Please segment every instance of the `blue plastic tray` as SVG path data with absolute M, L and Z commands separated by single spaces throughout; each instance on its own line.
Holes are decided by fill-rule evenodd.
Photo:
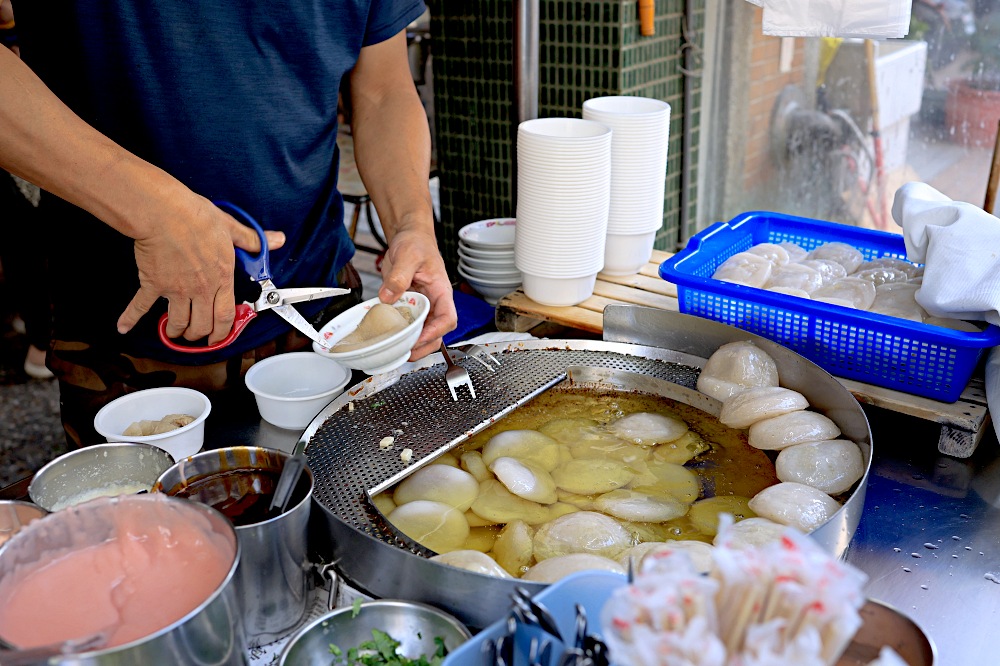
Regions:
M 906 259 L 904 239 L 899 235 L 777 213 L 756 211 L 744 213 L 728 222 L 719 222 L 691 237 L 685 249 L 664 262 L 658 270 L 662 278 L 677 285 L 680 312 L 715 320 L 767 337 L 800 353 L 835 375 L 947 402 L 956 402 L 968 383 L 984 350 L 1000 343 L 1000 329 L 992 325 L 980 333 L 963 332 L 734 284 L 710 278 L 721 263 L 733 255 L 760 243 L 794 242 L 808 251 L 827 242 L 840 241 L 860 249 L 866 261 L 882 257 Z
M 576 613 L 575 606 L 578 602 L 585 608 L 588 621 L 588 633 L 601 637 L 600 615 L 602 608 L 614 590 L 626 584 L 626 576 L 614 572 L 594 570 L 572 574 L 552 584 L 533 597 L 551 612 L 558 625 L 561 634 L 571 641 L 574 634 Z M 482 651 L 485 640 L 495 640 L 507 632 L 507 619 L 503 618 L 486 628 L 458 647 L 445 658 L 442 666 L 465 666 L 483 664 Z M 514 661 L 512 666 L 529 666 L 528 658 L 531 639 L 543 636 L 543 632 L 535 627 L 518 625 L 515 635 Z M 566 646 L 555 640 L 547 666 L 558 666 L 559 659 Z

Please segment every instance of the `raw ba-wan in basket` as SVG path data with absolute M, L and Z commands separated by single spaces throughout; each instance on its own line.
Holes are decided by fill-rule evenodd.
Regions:
M 809 251 L 828 242 L 843 242 L 858 249 L 866 260 L 889 257 L 906 260 L 906 249 L 901 235 L 770 212 L 746 212 L 727 222 L 716 223 L 692 237 L 685 248 L 659 266 L 660 277 L 677 285 L 680 312 L 719 321 L 773 340 L 807 357 L 835 376 L 852 379 L 946 402 L 954 402 L 962 394 L 984 351 L 1000 343 L 1000 328 L 991 325 L 978 332 L 965 332 L 797 297 L 714 279 L 713 274 L 725 260 L 758 244 L 792 242 Z

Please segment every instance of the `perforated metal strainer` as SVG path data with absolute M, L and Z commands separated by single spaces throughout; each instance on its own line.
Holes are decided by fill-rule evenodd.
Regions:
M 521 343 L 501 354 L 502 365 L 494 374 L 471 362 L 464 362 L 476 387 L 477 399 L 464 396 L 457 402 L 452 399 L 445 381 L 443 363 L 402 375 L 395 383 L 365 396 L 342 397 L 320 415 L 323 420 L 308 440 L 307 455 L 316 480 L 314 496 L 322 506 L 349 524 L 373 536 L 394 543 L 393 533 L 386 530 L 365 500 L 365 494 L 377 494 L 541 392 L 563 380 L 571 364 L 618 369 L 654 376 L 693 389 L 702 359 L 663 350 L 644 349 L 650 357 L 643 357 L 612 350 L 623 345 L 599 342 L 590 343 L 594 348 L 575 349 L 546 347 L 547 341 Z M 399 455 L 404 448 L 412 449 L 412 460 L 407 465 Z M 391 448 L 380 449 L 380 442 L 387 437 L 393 437 Z

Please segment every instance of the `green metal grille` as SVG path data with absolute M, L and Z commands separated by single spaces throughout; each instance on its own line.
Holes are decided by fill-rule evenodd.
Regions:
M 513 61 L 514 2 L 490 0 L 451 3 L 431 2 L 437 148 L 440 174 L 443 230 L 442 249 L 451 268 L 457 261 L 457 228 L 476 219 L 513 215 L 513 165 L 516 136 L 516 108 Z M 641 37 L 636 0 L 540 0 L 540 66 L 539 117 L 581 117 L 584 100 L 604 95 L 635 95 L 663 100 L 672 105 L 663 225 L 657 235 L 657 248 L 675 250 L 681 237 L 682 133 L 684 112 L 693 114 L 688 219 L 693 230 L 695 216 L 700 79 L 693 76 L 693 108 L 684 110 L 683 31 L 684 0 L 655 0 L 655 36 Z M 701 40 L 706 0 L 688 0 L 695 6 L 688 36 Z

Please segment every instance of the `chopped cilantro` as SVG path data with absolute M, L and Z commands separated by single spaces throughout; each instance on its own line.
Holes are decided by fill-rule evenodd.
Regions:
M 352 618 L 357 617 L 361 610 L 362 599 L 360 597 L 355 599 L 352 605 Z
M 434 641 L 436 648 L 434 654 L 429 658 L 423 655 L 414 660 L 395 653 L 400 644 L 388 634 L 377 629 L 372 629 L 372 640 L 363 642 L 355 648 L 350 648 L 347 652 L 345 657 L 343 652 L 337 645 L 329 644 L 329 651 L 337 657 L 330 666 L 440 666 L 448 652 L 442 637 L 435 637 Z

